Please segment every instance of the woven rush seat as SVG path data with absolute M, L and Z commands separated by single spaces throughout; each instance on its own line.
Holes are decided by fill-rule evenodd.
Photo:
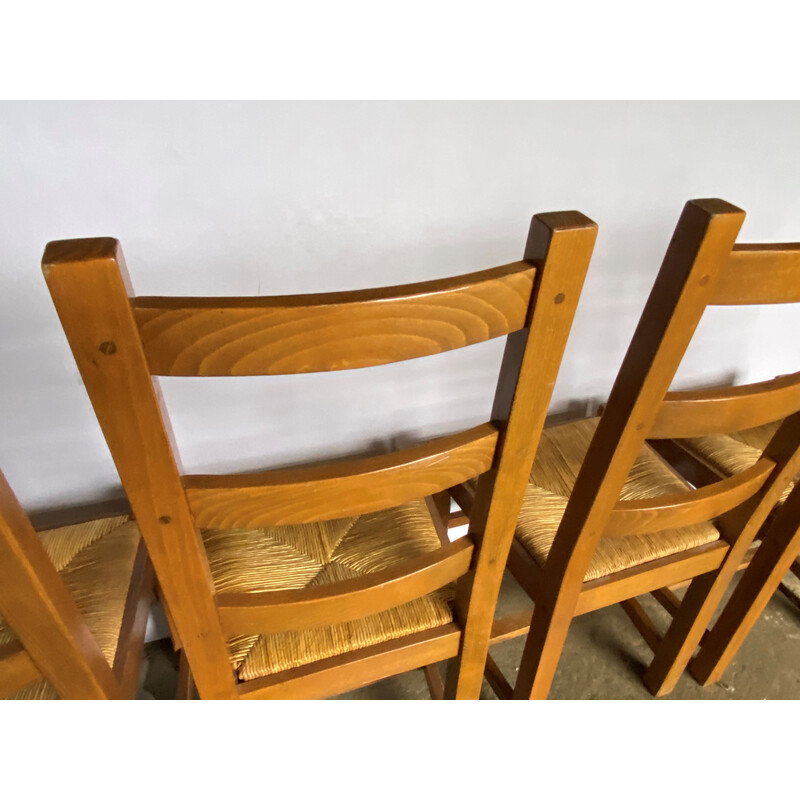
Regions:
M 678 440 L 682 446 L 702 459 L 725 475 L 733 475 L 753 466 L 759 459 L 764 449 L 776 432 L 781 423 L 781 420 L 753 428 L 726 434 L 718 434 Z M 795 485 L 793 480 L 782 494 L 776 505 L 782 504 Z
M 115 658 L 125 605 L 140 540 L 139 527 L 126 516 L 119 516 L 43 531 L 39 536 L 48 555 L 71 594 L 86 623 L 111 667 Z M 58 699 L 58 694 L 48 681 L 39 679 L 18 690 L 4 699 Z M 17 637 L 0 616 L 0 646 L 13 642 Z
M 578 473 L 598 423 L 598 417 L 547 428 L 543 431 L 516 530 L 516 537 L 540 567 L 545 563 Z M 589 581 L 718 540 L 720 534 L 713 524 L 707 522 L 678 529 L 616 538 L 601 538 L 584 578 Z M 630 472 L 620 496 L 620 500 L 641 500 L 690 489 L 687 483 L 660 458 L 649 446 L 645 446 Z
M 239 530 L 206 530 L 201 532 L 217 592 L 248 592 L 284 590 L 326 585 L 381 571 L 409 559 L 435 551 L 441 544 L 425 501 L 417 500 L 402 506 L 358 516 L 310 524 Z M 444 588 L 384 612 L 341 624 L 286 632 L 232 637 L 229 641 L 231 661 L 240 679 L 244 681 L 262 677 L 452 622 L 452 586 Z

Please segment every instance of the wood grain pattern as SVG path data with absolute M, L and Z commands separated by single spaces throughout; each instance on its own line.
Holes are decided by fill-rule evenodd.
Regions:
M 470 566 L 473 552 L 473 542 L 464 537 L 433 552 L 376 573 L 322 586 L 292 590 L 244 593 L 221 593 L 216 597 L 224 632 L 227 636 L 271 633 L 338 624 L 394 608 L 452 582 L 467 572 Z
M 133 310 L 150 370 L 155 375 L 203 376 L 292 374 L 367 367 L 439 353 L 511 333 L 525 326 L 535 271 L 529 263 L 521 262 L 459 277 L 384 289 L 326 294 L 255 298 L 167 298 L 141 297 L 133 300 Z
M 596 236 L 596 225 L 576 211 L 534 217 L 524 262 L 453 279 L 373 291 L 285 298 L 129 299 L 131 292 L 118 244 L 114 239 L 53 243 L 45 250 L 44 269 L 53 299 L 156 569 L 162 590 L 202 697 L 314 697 L 337 693 L 399 672 L 452 658 L 444 691 L 447 697 L 478 698 L 495 604 L 513 527 Z M 457 586 L 457 622 L 441 629 L 397 640 L 237 686 L 230 666 L 221 617 L 234 611 L 218 609 L 192 508 L 200 525 L 241 523 L 241 501 L 236 512 L 215 505 L 222 492 L 250 493 L 254 505 L 245 511 L 251 521 L 308 519 L 309 509 L 335 508 L 334 517 L 349 509 L 384 508 L 457 482 L 468 473 L 490 475 L 481 484 L 471 526 L 481 551 Z M 182 484 L 165 415 L 151 381 L 151 373 L 177 375 L 276 374 L 362 367 L 433 354 L 510 333 L 490 424 L 450 442 L 443 454 L 441 444 L 364 462 L 246 476 L 191 476 Z M 462 572 L 470 555 L 466 541 L 457 546 L 458 556 L 430 571 Z M 289 499 L 288 485 L 304 498 Z
M 261 527 L 306 523 L 357 515 L 401 505 L 411 500 L 435 494 L 449 487 L 487 471 L 492 466 L 498 435 L 497 427 L 487 423 L 470 430 L 392 453 L 313 466 L 238 475 L 206 475 L 186 476 L 183 482 L 196 525 L 205 529 Z
M 714 519 L 753 496 L 764 484 L 775 467 L 775 463 L 768 459 L 760 459 L 756 464 L 740 473 L 696 490 L 666 495 L 652 499 L 618 502 L 611 514 L 607 525 L 603 532 L 603 538 L 622 537 L 637 534 L 645 534 L 692 525 Z
M 739 244 L 734 247 L 711 301 L 712 305 L 734 305 L 791 303 L 800 302 L 800 243 L 784 244 Z
M 758 426 L 784 418 L 800 410 L 800 371 L 762 382 L 726 388 L 679 392 L 669 392 L 660 407 L 655 420 L 648 434 L 649 439 L 687 438 L 741 430 Z
M 148 370 L 128 296 L 130 288 L 119 243 L 112 239 L 51 242 L 43 255 L 43 269 L 50 293 L 143 537 L 172 616 L 177 625 L 201 695 L 211 698 L 234 698 L 238 695 L 225 640 L 213 598 L 212 581 L 201 540 L 186 499 L 161 405 Z

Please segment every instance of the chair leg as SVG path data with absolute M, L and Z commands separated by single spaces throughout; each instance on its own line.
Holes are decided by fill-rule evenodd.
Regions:
M 546 699 L 548 695 L 563 648 L 572 618 L 572 612 L 557 605 L 554 609 L 548 608 L 541 602 L 537 602 L 534 608 L 530 629 L 526 642 L 512 699 Z
M 181 649 L 179 652 L 179 665 L 178 682 L 176 692 L 176 699 L 181 700 L 190 700 L 195 698 L 196 692 L 190 666 L 187 658 L 185 654 L 185 650 Z
M 687 665 L 704 634 L 716 608 L 735 571 L 729 564 L 724 564 L 721 569 L 695 578 L 689 586 L 678 611 L 655 653 L 654 658 L 645 673 L 644 682 L 649 691 L 656 696 L 663 696 L 672 691 Z
M 698 654 L 689 667 L 690 674 L 702 685 L 708 685 L 719 680 L 735 654 L 786 574 L 791 568 L 800 551 L 800 529 L 794 528 L 789 524 L 778 524 L 767 534 L 730 598 L 717 622 L 707 636 Z
M 432 700 L 440 700 L 444 699 L 444 684 L 440 670 L 439 665 L 435 664 L 426 665 L 423 669 Z

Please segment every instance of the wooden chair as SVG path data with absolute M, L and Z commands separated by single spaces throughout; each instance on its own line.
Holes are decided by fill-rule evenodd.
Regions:
M 152 597 L 153 572 L 136 524 L 125 514 L 95 518 L 91 515 L 79 522 L 36 532 L 5 479 L 0 472 L 0 671 L 0 697 L 7 699 L 133 699 L 137 690 L 145 630 Z
M 711 630 L 704 635 L 699 653 L 689 664 L 689 672 L 704 686 L 719 680 L 775 591 L 780 590 L 794 605 L 800 605 L 798 597 L 781 582 L 789 571 L 800 578 L 800 491 L 795 477 L 784 490 L 759 534 L 762 541 L 746 566 L 745 572 Z M 695 485 L 702 486 L 751 468 L 761 457 L 780 427 L 780 420 L 738 431 L 714 433 L 706 436 L 676 439 L 662 443 L 662 454 Z M 800 244 L 791 245 L 737 246 L 731 258 L 741 260 L 759 258 L 781 266 L 785 273 L 782 292 L 776 292 L 770 302 L 799 302 L 800 293 L 796 285 L 800 279 Z M 781 391 L 786 397 L 800 397 L 800 372 L 761 383 L 761 390 Z M 800 404 L 800 398 L 786 403 L 789 410 Z
M 725 590 L 769 512 L 800 468 L 800 395 L 779 383 L 726 390 L 666 394 L 706 305 L 774 302 L 800 295 L 786 262 L 733 246 L 745 213 L 722 200 L 697 200 L 686 205 L 602 416 L 544 430 L 508 560 L 509 570 L 534 601 L 534 614 L 497 621 L 508 637 L 528 634 L 514 690 L 489 657 L 486 677 L 500 697 L 547 698 L 571 620 L 577 616 L 619 602 L 655 653 L 645 675 L 645 684 L 656 695 L 669 693 L 683 672 Z M 645 440 L 708 435 L 772 421 L 787 417 L 754 464 L 708 486 L 694 490 Z M 650 592 L 674 617 L 662 637 L 635 597 Z M 464 487 L 458 496 L 468 512 L 473 488 Z M 682 601 L 668 587 L 691 582 Z
M 133 297 L 118 242 L 109 238 L 49 243 L 42 263 L 50 292 L 145 541 L 201 698 L 289 698 L 330 696 L 416 668 L 452 658 L 443 689 L 437 671 L 427 670 L 431 685 L 450 698 L 478 698 L 497 596 L 514 523 L 595 239 L 597 226 L 577 211 L 535 216 L 523 261 L 461 277 L 387 289 L 301 296 L 237 298 Z M 433 354 L 508 335 L 491 421 L 467 431 L 387 454 L 305 467 L 235 475 L 181 475 L 151 375 L 270 375 L 361 368 Z M 479 474 L 478 503 L 466 538 L 451 543 L 437 514 L 447 488 Z

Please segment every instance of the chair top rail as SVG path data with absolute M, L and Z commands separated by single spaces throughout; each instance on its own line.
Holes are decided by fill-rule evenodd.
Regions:
M 151 374 L 182 376 L 275 375 L 363 368 L 445 352 L 512 333 L 526 326 L 535 272 L 535 265 L 522 261 L 470 274 L 402 286 L 334 293 L 268 297 L 136 297 L 130 300 Z
M 722 272 L 710 305 L 782 304 L 800 302 L 800 243 L 779 244 L 739 244 L 734 246 L 727 265 Z

